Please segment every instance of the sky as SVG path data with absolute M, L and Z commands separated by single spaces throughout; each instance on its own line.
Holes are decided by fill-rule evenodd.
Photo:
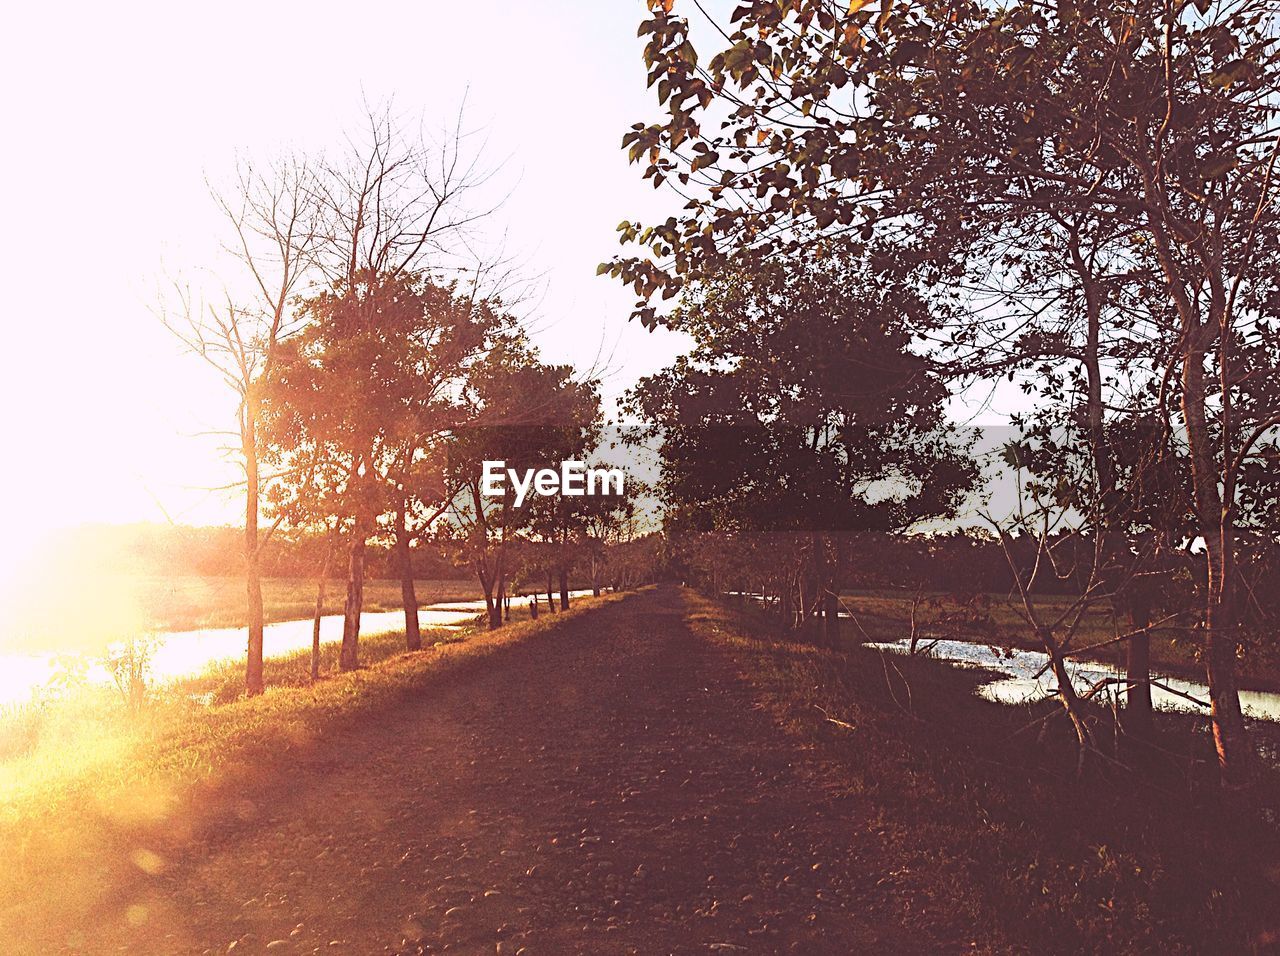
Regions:
M 644 10 L 640 0 L 429 3 L 410 4 L 248 3 L 58 7 L 24 4 L 10 12 L 6 56 L 0 59 L 6 149 L 0 156 L 7 228 L 0 239 L 9 319 L 0 353 L 0 387 L 8 465 L 0 474 L 0 496 L 29 528 L 89 521 L 215 523 L 234 518 L 233 497 L 206 489 L 235 479 L 211 434 L 231 425 L 234 405 L 217 381 L 162 328 L 154 310 L 169 282 L 206 269 L 220 224 L 206 187 L 231 175 L 238 154 L 254 158 L 338 149 L 370 103 L 433 129 L 451 121 L 465 102 L 465 125 L 486 137 L 485 164 L 500 167 L 491 187 L 507 200 L 487 224 L 538 281 L 528 318 L 546 359 L 603 368 L 607 398 L 669 362 L 684 346 L 678 335 L 648 332 L 627 320 L 633 296 L 616 281 L 595 276 L 595 266 L 618 250 L 614 230 L 621 219 L 664 217 L 676 208 L 674 196 L 653 190 L 619 148 L 626 127 L 655 113 L 635 32 Z
M 234 493 L 209 491 L 237 479 L 216 434 L 233 424 L 234 401 L 214 377 L 162 328 L 155 311 L 168 284 L 208 268 L 221 226 L 207 188 L 232 174 L 237 158 L 335 150 L 359 124 L 369 103 L 434 128 L 450 122 L 465 102 L 466 125 L 487 137 L 486 162 L 501 167 L 492 187 L 508 198 L 488 224 L 540 282 L 530 321 L 545 358 L 603 370 L 606 399 L 670 362 L 686 345 L 679 336 L 628 322 L 632 293 L 594 269 L 618 249 L 614 229 L 622 219 L 660 220 L 679 208 L 674 194 L 653 190 L 619 148 L 630 124 L 657 116 L 657 102 L 647 89 L 637 26 L 645 13 L 643 0 L 544 0 L 533 5 L 487 0 L 426 3 L 259 3 L 18 6 L 10 12 L 0 79 L 7 91 L 0 116 L 8 149 L 0 153 L 6 227 L 0 234 L 8 322 L 0 346 L 0 398 L 8 462 L 0 477 L 10 535 L 85 522 L 170 521 L 187 524 L 228 523 L 237 517 Z

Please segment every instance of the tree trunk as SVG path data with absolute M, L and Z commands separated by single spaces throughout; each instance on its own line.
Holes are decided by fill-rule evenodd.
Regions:
M 559 584 L 560 606 L 561 610 L 568 610 L 570 605 L 569 600 L 568 573 L 567 568 L 561 567 L 559 570 Z
M 840 643 L 841 631 L 839 616 L 839 602 L 832 583 L 828 588 L 823 599 L 823 639 L 825 644 L 830 647 L 838 647 Z
M 333 540 L 331 536 L 326 544 L 326 550 L 318 578 L 313 624 L 310 669 L 310 677 L 312 684 L 318 680 L 320 667 L 321 625 L 326 594 L 328 578 L 332 561 L 333 545 Z
M 1251 755 L 1240 704 L 1236 670 L 1236 612 L 1233 573 L 1234 531 L 1230 509 L 1224 508 L 1205 413 L 1206 396 L 1202 350 L 1191 347 L 1183 362 L 1183 415 L 1186 425 L 1197 517 L 1206 544 L 1207 578 L 1207 603 L 1205 621 L 1205 662 L 1210 694 L 1212 724 L 1221 777 L 1225 786 L 1234 789 L 1246 785 L 1251 775 Z
M 913 597 L 910 613 L 909 656 L 915 656 L 917 652 L 920 629 L 918 619 L 918 612 L 921 601 L 922 593 L 922 589 L 918 587 Z
M 489 630 L 494 630 L 502 626 L 502 611 L 498 588 L 501 577 L 501 568 L 496 566 L 491 574 L 487 572 L 482 562 L 477 565 L 477 572 L 484 594 L 486 611 L 485 618 Z
M 555 604 L 553 592 L 553 577 L 551 573 L 548 573 L 547 578 L 547 584 L 546 593 L 549 609 L 551 613 L 555 613 Z
M 1153 730 L 1153 709 L 1150 679 L 1150 639 L 1147 629 L 1150 625 L 1150 604 L 1142 595 L 1130 595 L 1130 624 L 1134 634 L 1127 643 L 1126 664 L 1126 700 L 1121 719 L 1125 734 L 1140 741 L 1151 741 Z
M 1216 751 L 1224 785 L 1233 789 L 1244 787 L 1250 782 L 1252 770 L 1252 757 L 1239 698 L 1236 653 L 1236 626 L 1234 590 L 1227 581 L 1221 581 L 1217 598 L 1209 605 L 1206 623 L 1206 664 Z
M 1219 466 L 1206 418 L 1205 359 L 1210 342 L 1217 338 L 1221 349 L 1226 330 L 1225 293 L 1219 262 L 1205 262 L 1210 291 L 1207 321 L 1202 321 L 1199 304 L 1191 299 L 1161 213 L 1167 208 L 1167 199 L 1149 176 L 1145 177 L 1144 190 L 1151 203 L 1146 211 L 1153 242 L 1181 326 L 1180 345 L 1183 420 L 1186 427 L 1196 518 L 1207 549 L 1208 582 L 1205 622 L 1205 659 L 1210 693 L 1212 722 L 1221 778 L 1225 787 L 1235 789 L 1248 784 L 1252 771 L 1252 756 L 1240 706 L 1236 674 L 1236 627 L 1232 553 L 1235 546 L 1233 496 L 1224 502 L 1218 481 L 1229 476 L 1230 462 L 1224 459 Z M 1223 390 L 1224 415 L 1231 399 L 1229 387 Z M 1223 376 L 1229 371 L 1221 355 Z
M 495 601 L 494 578 L 486 574 L 482 566 L 478 566 L 477 571 L 478 578 L 481 584 L 486 606 L 485 616 L 488 628 L 492 630 L 497 626 L 494 621 Z
M 1042 645 L 1049 654 L 1051 667 L 1057 681 L 1059 697 L 1070 721 L 1077 738 L 1078 752 L 1077 772 L 1083 771 L 1085 758 L 1091 743 L 1091 734 L 1086 723 L 1081 702 L 1072 682 L 1066 663 L 1054 638 L 1046 631 L 1042 631 L 1040 635 Z
M 416 595 L 410 543 L 407 525 L 407 505 L 402 503 L 396 517 L 396 547 L 401 580 L 402 602 L 405 621 L 406 648 L 410 651 L 421 650 L 422 644 L 419 622 L 419 607 Z
M 497 549 L 495 576 L 495 586 L 496 598 L 495 605 L 497 614 L 495 627 L 500 627 L 504 624 L 503 607 L 507 590 L 507 582 L 505 556 L 505 544 L 500 544 Z
M 246 588 L 249 611 L 249 629 L 247 647 L 246 678 L 246 691 L 251 697 L 262 693 L 264 689 L 264 671 L 263 660 L 264 638 L 264 625 L 263 602 L 260 571 L 256 553 L 249 557 L 246 578 Z
M 347 593 L 344 609 L 344 621 L 340 660 L 340 670 L 351 671 L 359 667 L 358 654 L 358 643 L 363 600 L 366 542 L 365 532 L 361 527 L 354 530 L 349 552 Z
M 1133 575 L 1136 569 L 1114 526 L 1118 516 L 1113 512 L 1117 489 L 1116 475 L 1105 432 L 1102 372 L 1100 358 L 1102 295 L 1098 280 L 1081 255 L 1078 235 L 1072 234 L 1070 245 L 1072 263 L 1081 281 L 1086 305 L 1087 336 L 1082 360 L 1087 374 L 1087 419 L 1092 457 L 1098 484 L 1097 526 L 1101 541 L 1099 577 L 1110 595 L 1113 610 L 1128 605 L 1132 631 L 1142 630 L 1127 642 L 1125 663 L 1126 681 L 1126 704 L 1121 720 L 1126 736 L 1149 742 L 1152 731 L 1149 655 L 1149 638 L 1145 631 L 1151 617 L 1144 598 L 1134 593 Z
M 242 449 L 246 470 L 246 494 L 244 548 L 248 626 L 246 666 L 246 692 L 250 696 L 261 694 L 264 688 L 263 655 L 264 629 L 264 617 L 259 556 L 259 531 L 258 526 L 260 483 L 256 435 L 258 404 L 251 391 L 242 411 L 241 428 Z
M 795 602 L 792 627 L 796 630 L 803 630 L 807 625 L 810 612 L 809 596 L 810 590 L 809 586 L 810 580 L 807 571 L 802 571 L 797 577 L 795 597 Z

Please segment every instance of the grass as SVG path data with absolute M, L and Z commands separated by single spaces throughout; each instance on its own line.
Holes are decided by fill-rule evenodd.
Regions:
M 1280 927 L 1280 877 L 1275 807 L 1225 805 L 1212 783 L 1215 773 L 1204 720 L 1184 715 L 1158 714 L 1160 753 L 1146 755 L 1141 772 L 1126 770 L 1108 760 L 1093 760 L 1080 778 L 1074 774 L 1075 750 L 1054 702 L 1013 708 L 985 702 L 971 692 L 986 676 L 926 658 L 908 659 L 863 648 L 823 649 L 781 635 L 772 621 L 754 607 L 731 607 L 693 596 L 693 627 L 709 638 L 728 646 L 762 692 L 769 708 L 807 746 L 818 745 L 847 769 L 850 790 L 862 800 L 857 826 L 875 829 L 887 841 L 889 858 L 876 861 L 883 870 L 913 873 L 920 920 L 951 925 L 980 952 L 1228 953 L 1272 950 Z M 1254 796 L 1259 804 L 1280 794 L 1280 776 L 1269 766 Z M 1100 709 L 1092 712 L 1095 733 L 1105 738 L 1110 715 Z M 874 597 L 863 608 L 897 613 Z
M 923 593 L 916 614 L 921 637 L 979 641 L 996 645 L 1040 649 L 1024 620 L 1018 604 L 1007 595 L 985 595 L 977 615 L 962 606 L 952 594 Z M 914 594 L 903 591 L 843 591 L 841 598 L 846 608 L 854 615 L 862 633 L 874 641 L 893 641 L 909 637 Z M 1199 658 L 1200 643 L 1181 628 L 1156 628 L 1151 635 L 1151 665 L 1163 673 L 1204 681 L 1204 670 Z M 1084 616 L 1071 645 L 1080 648 L 1106 641 L 1128 630 L 1127 622 L 1117 627 L 1106 608 L 1095 606 Z M 1280 661 L 1254 654 L 1241 662 L 1241 681 L 1244 688 L 1280 691 Z M 1053 619 L 1070 605 L 1072 598 L 1054 595 L 1036 597 L 1045 619 Z M 1118 644 L 1084 656 L 1124 666 L 1124 644 Z
M 241 697 L 244 691 L 244 661 L 236 659 L 219 662 L 199 675 L 176 683 L 172 691 L 185 696 L 199 698 L 216 705 L 229 703 Z M 275 688 L 300 688 L 310 685 L 310 650 L 264 659 L 264 679 L 267 686 Z M 363 666 L 371 666 L 407 652 L 404 633 L 392 632 L 361 638 L 359 647 L 360 661 Z M 423 629 L 421 633 L 423 644 L 427 648 L 464 641 L 478 630 L 478 625 L 469 625 L 461 631 L 449 629 Z M 333 641 L 320 645 L 320 674 L 336 673 L 341 646 L 339 642 Z
M 150 893 L 144 883 L 164 872 L 170 862 L 265 812 L 274 795 L 288 791 L 299 756 L 319 742 L 339 737 L 475 668 L 488 667 L 509 646 L 551 635 L 566 623 L 624 596 L 610 595 L 576 601 L 571 610 L 530 620 L 519 617 L 498 631 L 448 632 L 445 640 L 409 654 L 393 638 L 361 643 L 367 665 L 354 672 L 330 675 L 314 685 L 298 682 L 299 662 L 274 662 L 274 684 L 262 695 L 213 706 L 197 706 L 186 692 L 204 687 L 218 675 L 206 675 L 132 714 L 117 702 L 95 714 L 66 713 L 67 739 L 0 767 L 0 856 L 7 864 L 0 885 L 0 911 L 11 942 L 55 932 L 60 937 L 70 925 L 84 928 L 77 950 L 93 937 L 95 920 L 121 909 L 120 894 Z
M 141 708 L 131 710 L 112 689 L 85 685 L 63 699 L 52 699 L 0 715 L 0 828 L 27 823 L 70 804 L 150 804 L 138 795 L 216 780 L 225 767 L 277 757 L 292 747 L 323 734 L 335 721 L 354 719 L 393 700 L 457 660 L 483 657 L 495 648 L 553 628 L 587 608 L 616 598 L 578 598 L 570 611 L 528 620 L 528 609 L 513 603 L 511 624 L 490 633 L 479 621 L 461 630 L 423 630 L 423 651 L 406 652 L 403 634 L 386 634 L 360 640 L 361 669 L 351 673 L 337 673 L 337 644 L 322 645 L 322 680 L 311 684 L 309 650 L 265 661 L 266 694 L 249 700 L 243 697 L 243 662 L 230 660 L 199 675 L 154 688 Z

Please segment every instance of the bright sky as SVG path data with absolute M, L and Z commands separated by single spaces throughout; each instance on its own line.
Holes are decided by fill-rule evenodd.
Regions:
M 546 278 L 535 333 L 546 357 L 590 368 L 602 351 L 611 358 L 605 390 L 612 397 L 680 352 L 679 338 L 627 322 L 632 295 L 594 269 L 617 249 L 613 228 L 624 218 L 666 217 L 676 200 L 644 183 L 618 146 L 628 125 L 655 114 L 635 33 L 645 7 L 640 0 L 547 0 L 533 5 L 491 0 L 426 3 L 257 3 L 52 6 L 26 3 L 10 10 L 0 78 L 6 90 L 0 175 L 5 191 L 2 248 L 9 320 L 0 350 L 0 385 L 7 463 L 0 476 L 8 532 L 86 521 L 172 520 L 212 524 L 234 519 L 234 505 L 201 489 L 235 476 L 219 463 L 217 442 L 196 433 L 228 427 L 232 408 L 217 383 L 160 328 L 151 310 L 166 276 L 200 269 L 218 223 L 204 184 L 231 172 L 237 151 L 264 158 L 285 149 L 333 149 L 359 123 L 364 103 L 391 103 L 396 112 L 444 124 L 466 97 L 468 124 L 486 128 L 493 162 L 506 162 L 500 182 L 515 191 L 493 224 L 509 231 L 508 247 Z
M 10 11 L 0 78 L 8 92 L 1 120 L 8 148 L 0 154 L 6 228 L 1 239 L 8 321 L 0 350 L 0 396 L 7 464 L 0 472 L 7 532 L 20 540 L 52 525 L 166 519 L 193 524 L 235 521 L 235 497 L 206 490 L 236 479 L 207 433 L 231 426 L 233 405 L 222 387 L 161 328 L 152 311 L 166 278 L 206 268 L 220 226 L 204 183 L 230 175 L 238 150 L 251 158 L 339 148 L 370 102 L 435 126 L 451 119 L 466 96 L 468 124 L 486 128 L 493 162 L 506 162 L 498 186 L 515 190 L 492 224 L 546 281 L 535 333 L 546 357 L 587 368 L 608 356 L 607 398 L 669 362 L 683 347 L 679 337 L 628 322 L 632 294 L 594 269 L 617 249 L 614 227 L 623 218 L 660 219 L 676 209 L 675 196 L 653 190 L 618 147 L 629 124 L 657 116 L 635 33 L 644 11 L 643 0 L 548 0 L 531 5 L 502 0 L 415 3 L 260 3 L 112 5 L 20 5 Z

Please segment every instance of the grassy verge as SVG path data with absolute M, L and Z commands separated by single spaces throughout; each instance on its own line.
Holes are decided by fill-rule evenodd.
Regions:
M 589 609 L 621 599 L 619 595 L 577 599 L 570 611 L 528 620 L 526 608 L 514 609 L 510 625 L 490 632 L 479 623 L 459 631 L 423 631 L 424 650 L 407 653 L 402 633 L 382 635 L 361 641 L 362 669 L 351 673 L 335 673 L 337 645 L 325 646 L 321 681 L 309 682 L 309 651 L 266 661 L 267 692 L 254 699 L 241 698 L 242 664 L 228 663 L 196 677 L 170 684 L 134 712 L 107 690 L 91 691 L 41 713 L 41 731 L 35 746 L 0 763 L 0 850 L 26 841 L 24 836 L 73 807 L 80 820 L 91 810 L 111 819 L 170 815 L 195 791 L 232 786 L 243 769 L 272 765 L 290 751 L 384 707 L 393 705 L 430 681 L 482 659 L 505 646 L 551 631 Z
M 1268 951 L 1280 937 L 1280 873 L 1274 808 L 1243 811 L 1218 803 L 1204 722 L 1184 715 L 1159 715 L 1159 743 L 1169 754 L 1147 757 L 1141 774 L 1098 760 L 1077 778 L 1072 741 L 1051 703 L 1013 708 L 985 702 L 971 692 L 985 677 L 929 659 L 907 659 L 862 648 L 822 649 L 780 636 L 774 624 L 754 607 L 727 606 L 692 595 L 691 614 L 694 629 L 730 649 L 780 721 L 808 745 L 816 744 L 840 763 L 863 810 L 855 825 L 880 832 L 892 859 L 877 861 L 884 870 L 909 875 L 922 918 L 947 925 L 985 952 L 1222 953 Z M 1280 793 L 1280 778 L 1269 769 L 1258 794 Z M 1105 734 L 1108 714 L 1094 712 L 1095 733 Z

